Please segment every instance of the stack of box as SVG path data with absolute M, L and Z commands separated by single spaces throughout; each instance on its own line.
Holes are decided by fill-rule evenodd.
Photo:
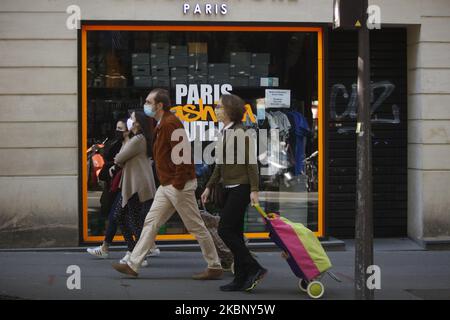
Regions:
M 147 53 L 133 53 L 131 57 L 132 59 L 132 73 L 134 86 L 139 87 L 146 87 L 148 88 L 152 86 L 151 74 L 150 71 L 150 55 Z
M 171 85 L 173 88 L 177 84 L 187 84 L 188 68 L 188 55 L 187 46 L 175 45 L 170 45 L 169 65 L 171 73 L 170 74 L 171 78 L 170 79 Z
M 208 79 L 210 84 L 225 84 L 230 83 L 230 64 L 228 63 L 210 63 L 208 66 Z
M 208 83 L 208 56 L 207 43 L 199 42 L 188 42 L 188 84 L 204 84 Z
M 251 56 L 250 74 L 249 81 L 249 87 L 260 87 L 261 82 L 261 78 L 268 77 L 269 73 L 270 55 L 269 53 L 252 53 Z
M 230 52 L 230 82 L 233 86 L 240 87 L 248 87 L 249 83 L 250 70 L 251 60 L 251 52 Z
M 150 44 L 151 49 L 151 53 L 150 57 L 151 67 L 152 83 L 153 87 L 160 87 L 167 88 L 170 86 L 169 57 L 169 44 L 166 42 L 154 42 Z
M 171 87 L 174 88 L 176 84 L 187 84 L 188 73 L 188 69 L 185 67 L 170 67 L 170 75 Z

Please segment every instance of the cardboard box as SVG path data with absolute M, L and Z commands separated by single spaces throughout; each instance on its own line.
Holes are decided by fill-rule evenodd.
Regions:
M 170 55 L 179 56 L 186 56 L 188 55 L 188 51 L 187 46 L 171 45 L 170 48 Z
M 196 64 L 190 64 L 188 67 L 188 73 L 191 74 L 198 74 L 207 75 L 208 73 L 208 64 L 206 63 L 200 63 Z
M 248 87 L 249 85 L 249 77 L 247 76 L 230 76 L 230 83 L 232 86 L 239 87 Z
M 251 58 L 251 64 L 256 65 L 265 65 L 263 64 L 269 65 L 270 63 L 270 54 L 268 53 L 252 53 Z
M 155 87 L 161 87 L 166 88 L 170 87 L 170 78 L 167 76 L 153 76 L 152 79 L 152 86 Z
M 165 76 L 169 77 L 169 67 L 166 65 L 152 65 L 151 68 L 151 75 L 154 76 Z
M 230 64 L 230 69 L 229 74 L 232 76 L 249 76 L 250 74 L 250 66 L 248 65 L 240 65 Z
M 170 69 L 170 73 L 171 77 L 187 77 L 188 73 L 188 68 L 184 67 L 171 67 Z
M 188 65 L 188 56 L 182 56 L 170 55 L 169 58 L 169 66 L 174 67 L 187 67 Z
M 219 75 L 221 76 L 213 75 L 209 75 L 208 78 L 208 83 L 212 85 L 217 84 L 231 84 L 229 76 Z
M 229 74 L 230 64 L 226 63 L 214 63 L 208 65 L 208 74 L 218 76 L 223 75 L 228 76 Z
M 208 82 L 208 78 L 206 76 L 198 75 L 191 75 L 189 76 L 188 77 L 188 83 L 191 84 L 207 84 Z
M 208 53 L 208 47 L 206 42 L 189 42 L 188 45 L 188 53 L 190 54 L 192 53 L 197 54 L 201 53 L 206 54 Z
M 152 54 L 151 53 L 150 58 L 151 65 L 169 65 L 168 62 L 168 55 L 164 55 Z
M 230 64 L 250 65 L 251 63 L 251 53 L 249 52 L 231 52 L 230 55 Z
M 186 76 L 182 77 L 170 77 L 171 85 L 173 88 L 177 85 L 175 84 L 188 84 L 188 77 Z
M 133 79 L 133 83 L 135 87 L 148 87 L 148 88 L 152 87 L 152 78 L 149 76 L 135 76 Z
M 144 65 L 133 65 L 132 68 L 132 75 L 135 76 L 150 76 L 150 65 L 148 64 Z
M 151 54 L 164 55 L 169 55 L 169 43 L 163 42 L 154 42 L 150 44 L 150 46 Z
M 200 64 L 207 63 L 208 61 L 208 55 L 203 53 L 196 54 L 194 53 L 190 53 L 188 56 L 188 63 L 191 65 L 196 64 Z
M 269 70 L 268 65 L 250 65 L 250 75 L 255 76 L 263 77 L 267 77 L 269 73 Z
M 150 55 L 147 53 L 132 53 L 131 57 L 132 63 L 132 65 L 146 65 L 150 64 Z

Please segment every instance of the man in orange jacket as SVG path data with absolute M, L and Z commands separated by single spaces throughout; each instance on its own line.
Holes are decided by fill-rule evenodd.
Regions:
M 139 268 L 146 254 L 153 245 L 158 231 L 163 224 L 177 211 L 188 231 L 196 237 L 208 266 L 204 271 L 192 277 L 197 280 L 208 280 L 219 279 L 224 273 L 212 238 L 201 217 L 195 197 L 195 191 L 197 187 L 194 162 L 175 164 L 172 159 L 172 150 L 179 143 L 188 143 L 187 137 L 182 124 L 180 120 L 170 112 L 171 103 L 168 91 L 164 89 L 153 89 L 147 97 L 144 110 L 147 115 L 156 119 L 158 123 L 156 128 L 153 149 L 153 154 L 156 166 L 156 171 L 160 182 L 160 186 L 157 191 L 151 208 L 146 217 L 141 235 L 129 259 L 127 264 L 113 264 L 114 269 L 128 275 L 137 276 Z M 182 138 L 178 141 L 172 141 L 172 135 L 177 129 L 177 135 Z

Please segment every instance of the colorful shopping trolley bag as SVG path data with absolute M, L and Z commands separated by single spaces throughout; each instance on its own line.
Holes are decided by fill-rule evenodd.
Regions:
M 332 267 L 331 263 L 320 242 L 313 232 L 300 223 L 295 223 L 277 214 L 272 213 L 266 214 L 258 204 L 254 206 L 263 217 L 269 230 L 270 236 L 277 246 L 284 251 L 287 255 L 286 259 L 294 274 L 299 278 L 309 281 L 313 280 Z

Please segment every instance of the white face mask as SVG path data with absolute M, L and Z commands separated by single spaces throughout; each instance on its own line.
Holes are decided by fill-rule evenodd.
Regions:
M 131 118 L 130 118 L 128 119 L 127 120 L 127 125 L 128 131 L 131 131 L 131 129 L 133 126 L 133 122 Z

